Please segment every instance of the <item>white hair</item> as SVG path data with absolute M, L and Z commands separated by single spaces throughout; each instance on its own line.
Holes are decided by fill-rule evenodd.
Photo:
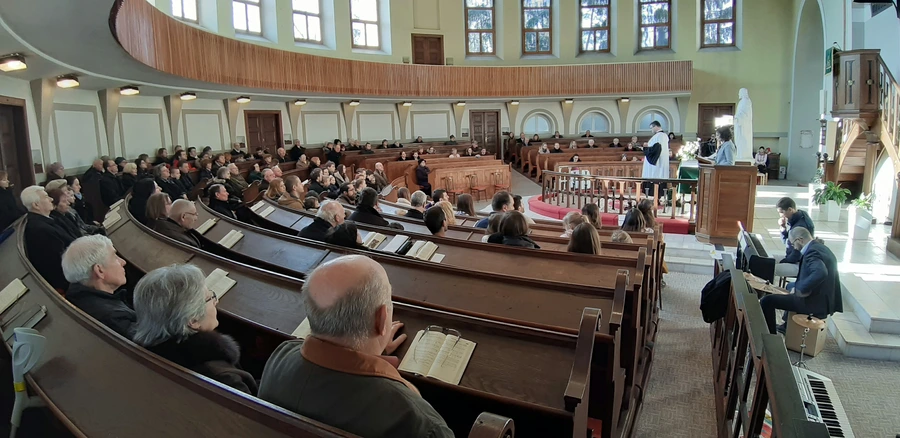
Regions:
M 31 211 L 34 204 L 40 201 L 41 197 L 39 193 L 45 191 L 45 188 L 37 185 L 26 187 L 26 188 L 22 190 L 20 197 L 22 203 L 24 207 Z
M 194 265 L 184 264 L 162 267 L 147 273 L 136 285 L 134 291 L 134 308 L 137 319 L 135 326 L 134 342 L 146 347 L 154 346 L 173 338 L 180 341 L 197 332 L 189 324 L 201 320 L 206 316 L 206 295 L 205 278 L 202 271 Z
M 416 207 L 424 206 L 427 200 L 427 196 L 424 192 L 420 191 L 416 191 L 411 195 L 410 202 L 411 206 Z
M 812 240 L 812 237 L 808 229 L 804 227 L 792 227 L 789 233 L 789 239 L 792 241 L 798 239 L 802 239 L 806 241 Z
M 112 241 L 105 236 L 99 235 L 81 237 L 72 242 L 62 255 L 62 269 L 64 276 L 69 283 L 74 283 L 85 284 L 91 280 L 94 266 L 105 264 L 110 254 L 109 250 L 114 249 Z
M 274 171 L 272 169 L 268 168 L 262 170 L 262 173 L 264 176 L 267 175 L 267 171 L 269 173 L 273 173 L 274 175 Z
M 339 202 L 332 200 L 325 200 L 321 203 L 316 215 L 316 216 L 324 220 L 333 225 L 335 224 L 335 219 L 338 212 L 338 208 L 343 209 Z M 335 207 L 329 207 L 333 205 Z

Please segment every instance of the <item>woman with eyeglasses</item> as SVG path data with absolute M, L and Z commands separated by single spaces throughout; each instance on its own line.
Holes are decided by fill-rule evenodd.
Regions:
M 203 272 L 197 266 L 187 264 L 168 266 L 151 271 L 138 282 L 134 290 L 134 308 L 137 318 L 133 340 L 154 353 L 179 365 L 249 394 L 256 395 L 259 385 L 251 374 L 240 368 L 240 347 L 234 339 L 215 330 L 218 325 L 216 306 L 219 302 L 214 292 L 207 289 Z

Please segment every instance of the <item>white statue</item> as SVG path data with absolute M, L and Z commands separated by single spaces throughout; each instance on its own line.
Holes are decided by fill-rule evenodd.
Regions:
M 734 137 L 733 141 L 737 149 L 737 155 L 735 158 L 739 160 L 753 160 L 753 137 L 752 114 L 752 103 L 749 97 L 748 90 L 742 87 L 739 91 L 739 100 L 734 118 Z

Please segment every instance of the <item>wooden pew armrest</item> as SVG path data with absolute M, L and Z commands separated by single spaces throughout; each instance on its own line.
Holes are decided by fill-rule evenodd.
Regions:
M 594 338 L 598 330 L 601 319 L 601 310 L 589 307 L 584 309 L 579 330 L 575 353 L 575 357 L 568 383 L 564 395 L 565 410 L 574 413 L 577 407 L 586 400 L 590 379 L 590 371 L 593 358 Z
M 608 318 L 609 335 L 615 336 L 622 324 L 625 307 L 626 291 L 629 284 L 629 276 L 627 270 L 618 270 L 616 281 L 616 285 L 611 313 Z
M 483 411 L 477 418 L 468 435 L 468 438 L 513 438 L 515 434 L 515 430 L 514 421 L 510 418 Z

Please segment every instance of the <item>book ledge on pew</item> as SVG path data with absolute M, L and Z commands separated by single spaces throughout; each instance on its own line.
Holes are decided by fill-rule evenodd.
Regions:
M 439 246 L 430 241 L 424 240 L 410 240 L 408 236 L 398 234 L 393 237 L 383 249 L 377 249 L 388 238 L 384 235 L 376 232 L 369 232 L 363 240 L 362 245 L 368 249 L 408 256 L 417 259 L 439 263 L 444 259 L 445 255 L 436 253 Z

